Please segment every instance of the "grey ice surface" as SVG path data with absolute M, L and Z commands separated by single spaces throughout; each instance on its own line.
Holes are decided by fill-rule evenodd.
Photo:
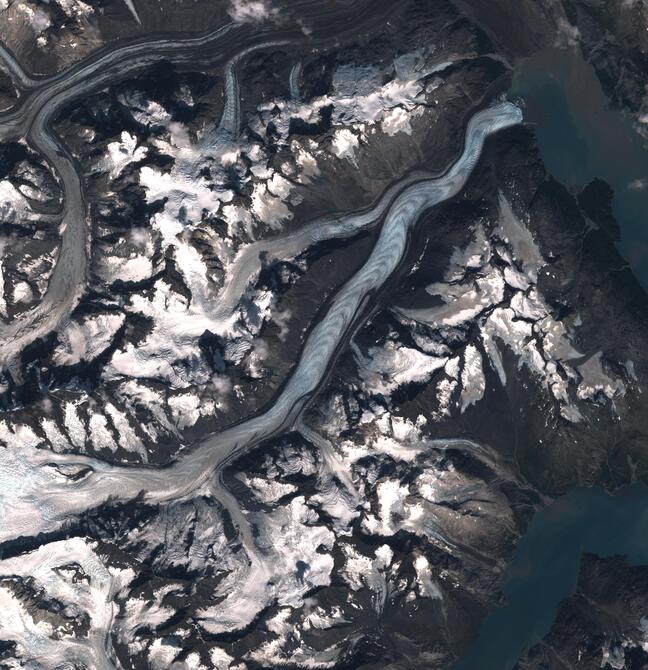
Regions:
M 372 253 L 363 266 L 335 295 L 325 315 L 308 335 L 296 368 L 281 392 L 267 411 L 207 439 L 172 465 L 165 468 L 113 466 L 93 458 L 28 449 L 2 450 L 0 466 L 0 542 L 54 530 L 76 515 L 110 501 L 129 501 L 142 494 L 147 502 L 156 503 L 187 498 L 206 488 L 227 500 L 230 495 L 222 488 L 219 475 L 226 465 L 264 440 L 291 426 L 324 378 L 340 345 L 361 312 L 369 294 L 379 288 L 397 268 L 406 252 L 408 233 L 426 210 L 454 196 L 461 190 L 479 159 L 486 138 L 497 131 L 521 122 L 522 112 L 511 103 L 501 103 L 476 113 L 468 125 L 463 153 L 444 175 L 408 185 L 387 207 L 382 228 Z

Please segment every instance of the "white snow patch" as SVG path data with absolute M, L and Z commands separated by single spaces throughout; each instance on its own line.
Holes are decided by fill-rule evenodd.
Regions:
M 437 585 L 432 578 L 428 559 L 419 554 L 414 561 L 414 566 L 416 573 L 420 597 L 438 599 L 442 599 L 442 595 Z
M 65 404 L 64 415 L 64 420 L 66 431 L 72 443 L 77 449 L 84 450 L 87 437 L 86 429 L 77 412 L 77 405 L 73 402 L 70 401 Z
M 200 417 L 200 399 L 197 395 L 189 393 L 174 395 L 169 397 L 168 402 L 169 407 L 172 413 L 173 419 L 179 429 L 183 429 L 187 427 L 192 426 L 197 422 Z
M 356 160 L 355 155 L 355 150 L 359 145 L 359 139 L 352 131 L 346 128 L 341 128 L 343 129 L 336 130 L 333 138 L 332 147 L 333 153 L 339 158 L 345 158 L 354 164 Z
M 465 350 L 463 366 L 461 374 L 461 382 L 462 386 L 460 410 L 463 413 L 468 406 L 476 404 L 483 397 L 485 389 L 485 379 L 482 366 L 482 358 L 481 354 L 474 345 L 468 345 Z
M 107 154 L 104 165 L 110 170 L 110 178 L 114 179 L 120 176 L 128 165 L 140 161 L 146 156 L 148 151 L 147 147 L 141 146 L 137 147 L 137 138 L 126 131 L 121 132 L 121 141 L 110 142 L 107 146 Z
M 406 110 L 401 107 L 395 107 L 384 114 L 381 124 L 383 131 L 388 135 L 393 136 L 399 133 L 403 133 L 411 135 L 412 129 L 410 122 L 410 116 Z
M 447 358 L 438 358 L 424 354 L 416 349 L 410 348 L 389 340 L 383 347 L 373 347 L 369 349 L 366 358 L 357 347 L 354 348 L 355 356 L 359 366 L 359 374 L 364 383 L 366 388 L 370 393 L 388 396 L 399 387 L 409 383 L 420 383 L 428 381 L 435 371 L 443 367 L 447 363 Z
M 125 321 L 125 316 L 121 314 L 100 314 L 91 316 L 82 322 L 70 321 L 58 335 L 59 343 L 53 354 L 53 364 L 64 366 L 77 364 L 81 361 L 92 361 L 109 347 L 116 333 Z

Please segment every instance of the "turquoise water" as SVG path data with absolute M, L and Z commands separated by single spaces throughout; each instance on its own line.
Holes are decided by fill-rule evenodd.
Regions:
M 505 573 L 501 583 L 507 604 L 496 610 L 484 620 L 477 640 L 466 656 L 455 665 L 453 670 L 508 670 L 513 667 L 523 650 L 541 639 L 549 630 L 554 620 L 560 601 L 571 593 L 575 587 L 582 551 L 592 552 L 604 557 L 619 554 L 627 555 L 630 562 L 636 564 L 648 564 L 648 486 L 634 485 L 616 496 L 610 496 L 598 488 L 574 490 L 535 516 L 516 550 L 511 566 Z
M 511 95 L 523 99 L 525 106 L 525 118 L 536 132 L 541 155 L 549 173 L 576 193 L 595 178 L 604 179 L 614 190 L 613 211 L 621 229 L 620 251 L 631 266 L 644 289 L 648 288 L 648 145 L 635 130 L 632 118 L 627 114 L 611 109 L 593 70 L 576 49 L 567 50 L 550 48 L 523 60 L 516 68 Z

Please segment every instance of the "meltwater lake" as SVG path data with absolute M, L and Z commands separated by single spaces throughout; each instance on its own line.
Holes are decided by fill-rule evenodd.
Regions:
M 577 49 L 550 48 L 518 63 L 510 96 L 523 100 L 526 121 L 533 125 L 542 157 L 549 172 L 574 192 L 578 192 L 595 178 L 604 179 L 614 190 L 613 211 L 621 229 L 620 250 L 644 288 L 648 290 L 648 144 L 637 133 L 630 116 L 610 107 L 593 70 Z M 513 561 L 500 582 L 507 602 L 489 615 L 483 623 L 477 640 L 452 670 L 510 670 L 525 649 L 537 642 L 550 630 L 560 602 L 575 589 L 581 554 L 586 551 L 605 556 L 624 554 L 633 564 L 648 564 L 648 487 L 636 484 L 611 497 L 600 488 L 575 489 L 535 516 L 516 550 Z

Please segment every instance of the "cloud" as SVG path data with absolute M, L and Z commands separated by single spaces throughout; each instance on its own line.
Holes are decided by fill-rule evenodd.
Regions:
M 627 189 L 635 191 L 642 191 L 648 188 L 648 180 L 644 179 L 635 179 L 628 184 Z
M 271 9 L 268 0 L 230 0 L 231 4 L 228 12 L 233 19 L 238 22 L 259 22 L 276 16 L 276 9 Z

